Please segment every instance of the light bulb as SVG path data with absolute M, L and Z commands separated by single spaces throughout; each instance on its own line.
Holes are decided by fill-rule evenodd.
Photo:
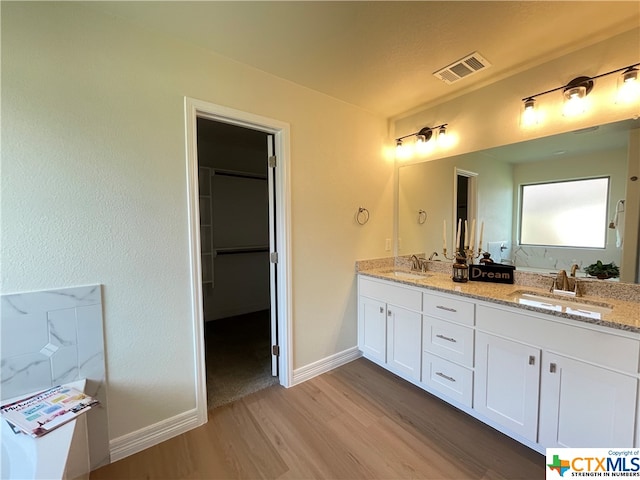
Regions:
M 527 127 L 537 124 L 539 120 L 537 111 L 536 110 L 535 100 L 533 98 L 529 98 L 524 101 L 524 107 L 521 120 L 522 126 Z
M 585 86 L 579 85 L 581 86 L 574 86 L 566 89 L 564 93 L 566 100 L 563 109 L 563 116 L 573 116 L 581 114 L 586 111 L 586 96 L 587 90 Z
M 438 132 L 438 134 L 437 141 L 439 145 L 443 145 L 446 144 L 447 140 L 447 134 L 446 136 L 447 131 L 445 126 L 441 126 Z
M 640 83 L 638 80 L 638 70 L 635 68 L 629 68 L 620 75 L 616 103 L 630 103 L 636 100 L 640 95 Z

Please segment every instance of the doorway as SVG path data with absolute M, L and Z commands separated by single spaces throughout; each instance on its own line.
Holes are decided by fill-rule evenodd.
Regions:
M 460 219 L 461 225 L 460 245 L 453 246 L 460 251 L 464 249 L 465 227 L 465 222 L 468 222 L 469 228 L 471 227 L 471 220 L 477 218 L 477 173 L 460 169 L 456 167 L 454 170 L 454 212 L 455 216 L 454 221 L 455 226 Z
M 277 383 L 277 362 L 272 372 L 272 345 L 277 345 L 277 338 L 271 338 L 270 255 L 270 184 L 268 161 L 271 135 L 264 132 L 204 118 L 197 118 L 197 136 L 203 306 L 207 381 L 207 407 L 212 409 Z
M 288 316 L 290 309 L 289 225 L 290 207 L 288 180 L 288 124 L 185 97 L 191 271 L 196 379 L 197 412 L 199 423 L 207 423 L 207 405 L 216 404 L 215 393 L 232 396 L 242 395 L 262 387 L 258 384 L 251 386 L 257 375 L 263 385 L 278 383 L 287 387 L 291 384 L 290 351 L 290 327 Z M 225 355 L 225 351 L 235 351 L 254 371 L 247 375 L 239 373 L 237 361 Z M 233 387 L 224 377 L 234 379 L 239 386 Z M 217 356 L 218 366 L 206 365 Z M 215 391 L 213 400 L 207 386 L 208 382 Z

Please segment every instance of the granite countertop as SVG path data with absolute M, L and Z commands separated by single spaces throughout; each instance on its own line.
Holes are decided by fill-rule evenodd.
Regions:
M 576 302 L 591 305 L 595 307 L 610 307 L 601 313 L 601 318 L 593 318 L 577 314 L 555 311 L 530 305 L 520 304 L 515 292 L 525 292 L 549 298 L 549 288 L 542 288 L 539 284 L 541 279 L 533 280 L 525 276 L 520 278 L 516 277 L 516 284 L 506 284 L 472 281 L 464 283 L 452 282 L 451 274 L 442 272 L 444 266 L 447 272 L 451 269 L 448 262 L 437 262 L 443 265 L 432 265 L 436 262 L 430 262 L 430 269 L 419 278 L 398 277 L 394 272 L 403 272 L 421 275 L 406 266 L 387 262 L 371 262 L 358 262 L 356 269 L 358 274 L 391 281 L 402 284 L 430 289 L 436 292 L 442 292 L 536 312 L 627 331 L 640 334 L 640 297 L 637 297 L 639 301 L 630 301 L 626 299 L 599 296 L 591 294 L 564 300 L 570 302 Z M 549 302 L 553 304 L 553 299 L 558 297 L 552 297 Z M 549 277 L 545 276 L 544 281 L 548 282 Z M 635 297 L 635 289 L 631 296 Z

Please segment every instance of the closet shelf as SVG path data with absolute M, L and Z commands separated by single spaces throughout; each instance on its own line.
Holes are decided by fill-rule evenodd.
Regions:
M 216 168 L 212 170 L 214 175 L 228 176 L 242 178 L 254 179 L 267 180 L 267 175 L 263 174 L 248 172 L 230 170 L 220 169 Z
M 222 247 L 214 249 L 215 255 L 222 255 L 241 254 L 248 253 L 265 252 L 269 252 L 269 248 L 267 244 L 263 246 L 256 246 L 234 247 Z

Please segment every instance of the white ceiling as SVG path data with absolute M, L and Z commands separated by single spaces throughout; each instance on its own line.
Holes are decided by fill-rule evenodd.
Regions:
M 216 1 L 126 2 L 87 2 L 87 6 L 129 20 L 142 27 L 166 33 L 256 68 L 387 117 L 393 117 L 414 108 L 447 99 L 613 35 L 640 26 L 640 1 L 494 1 L 335 1 L 331 2 L 293 1 Z M 488 60 L 493 66 L 450 86 L 432 76 L 435 71 L 475 51 Z

